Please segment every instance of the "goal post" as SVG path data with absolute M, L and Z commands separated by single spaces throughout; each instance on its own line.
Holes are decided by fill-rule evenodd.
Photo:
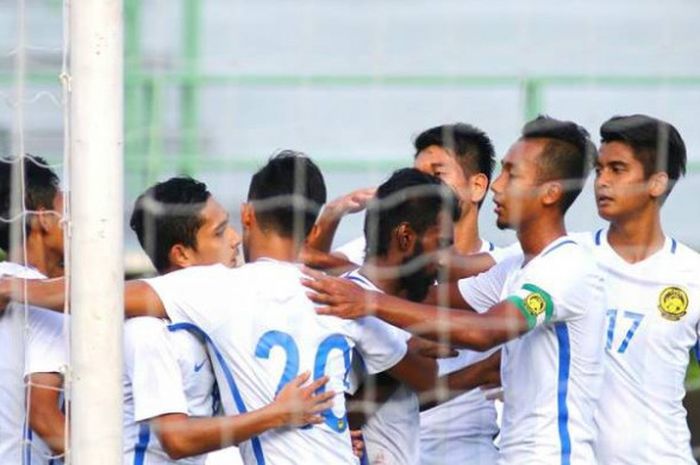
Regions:
M 68 463 L 78 465 L 120 465 L 122 461 L 122 339 L 123 317 L 123 16 L 123 0 L 71 0 L 68 4 L 70 19 L 70 103 L 69 210 L 70 265 L 69 276 L 71 316 L 71 370 L 68 377 L 71 403 L 71 445 L 67 459 Z

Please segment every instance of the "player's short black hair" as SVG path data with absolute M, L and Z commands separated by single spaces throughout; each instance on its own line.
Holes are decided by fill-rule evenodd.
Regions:
M 365 218 L 364 231 L 366 242 L 366 255 L 370 257 L 385 256 L 388 251 L 392 233 L 401 223 L 408 223 L 417 234 L 422 234 L 430 227 L 436 225 L 439 213 L 446 210 L 453 220 L 457 220 L 461 213 L 458 199 L 455 193 L 437 177 L 422 172 L 413 168 L 404 168 L 394 172 L 388 180 L 378 187 L 375 196 L 368 204 Z
M 603 124 L 600 129 L 601 142 L 605 143 L 619 141 L 631 147 L 635 157 L 643 165 L 646 178 L 657 172 L 667 172 L 670 181 L 669 193 L 677 180 L 686 173 L 687 156 L 685 144 L 678 130 L 668 122 L 649 116 L 640 114 L 625 116 L 614 116 Z
M 543 151 L 538 158 L 538 177 L 541 182 L 556 180 L 564 182 L 565 192 L 560 205 L 561 211 L 565 213 L 581 192 L 592 167 L 592 161 L 597 151 L 587 130 L 581 126 L 571 121 L 563 121 L 548 116 L 540 115 L 523 126 L 521 139 L 528 139 L 541 138 L 548 139 Z
M 26 154 L 20 162 L 19 158 L 0 158 L 0 248 L 7 252 L 10 246 L 10 237 L 12 226 L 8 221 L 12 216 L 12 193 L 20 179 L 20 167 L 23 171 L 24 187 L 24 208 L 29 211 L 34 211 L 42 209 L 53 210 L 55 199 L 60 187 L 60 182 L 58 177 L 43 158 Z M 24 221 L 27 234 L 29 231 L 30 224 L 27 217 L 17 221 Z
M 459 123 L 441 125 L 426 130 L 417 136 L 414 142 L 415 151 L 415 158 L 423 150 L 433 145 L 441 147 L 454 153 L 467 175 L 471 175 L 480 173 L 485 174 L 490 183 L 495 165 L 495 151 L 492 141 L 485 132 L 478 128 L 469 124 L 459 122 Z
M 254 174 L 249 187 L 248 198 L 255 208 L 255 216 L 261 227 L 272 229 L 284 237 L 291 237 L 302 232 L 303 237 L 295 237 L 300 241 L 305 239 L 315 222 L 322 206 L 326 201 L 327 194 L 324 178 L 318 166 L 303 153 L 291 150 L 284 150 L 271 157 L 266 165 Z
M 169 253 L 172 247 L 177 244 L 196 249 L 197 245 L 196 238 L 197 233 L 203 222 L 201 213 L 211 195 L 207 188 L 206 184 L 188 177 L 174 177 L 165 181 L 157 183 L 148 189 L 137 198 L 130 221 L 130 227 L 136 234 L 139 242 L 157 270 L 162 273 L 170 267 Z

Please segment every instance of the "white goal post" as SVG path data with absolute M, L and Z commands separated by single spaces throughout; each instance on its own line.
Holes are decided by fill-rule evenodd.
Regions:
M 67 463 L 78 465 L 122 465 L 122 339 L 123 317 L 123 11 L 122 0 L 71 0 L 66 3 L 70 17 L 70 113 L 69 196 L 70 222 L 68 228 L 70 247 L 68 277 L 70 281 L 71 332 L 71 370 L 68 376 L 71 405 L 71 437 Z

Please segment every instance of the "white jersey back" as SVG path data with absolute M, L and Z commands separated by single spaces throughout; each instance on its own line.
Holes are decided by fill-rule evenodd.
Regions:
M 460 281 L 460 287 L 467 303 L 471 298 L 493 300 L 494 290 L 501 288 L 500 300 L 509 299 L 520 308 L 533 329 L 503 346 L 501 372 L 505 401 L 501 434 L 499 464 L 595 464 L 593 441 L 595 436 L 593 411 L 600 392 L 603 370 L 603 341 L 599 338 L 605 322 L 603 280 L 594 260 L 584 247 L 565 235 L 551 243 L 537 256 L 524 265 L 522 255 L 507 258 L 486 273 Z
M 327 374 L 331 378 L 326 388 L 337 393 L 334 407 L 324 413 L 325 423 L 308 428 L 288 428 L 273 430 L 242 444 L 240 450 L 246 464 L 297 464 L 301 463 L 354 464 L 358 462 L 352 453 L 343 396 L 352 359 L 353 347 L 361 353 L 369 373 L 379 373 L 391 367 L 404 357 L 407 345 L 401 337 L 387 330 L 387 325 L 372 317 L 351 321 L 316 314 L 314 304 L 306 297 L 307 289 L 299 282 L 303 276 L 297 265 L 266 259 L 262 259 L 234 270 L 220 265 L 191 268 L 148 280 L 161 299 L 173 324 L 199 331 L 209 342 L 210 353 L 215 359 L 215 372 L 220 388 L 225 414 L 236 414 L 264 407 L 272 402 L 277 392 L 294 377 L 305 371 L 310 371 L 315 379 Z
M 388 399 L 377 408 L 367 419 L 366 423 L 362 428 L 363 437 L 369 464 L 390 465 L 417 465 L 419 461 L 419 442 L 416 440 L 420 433 L 419 420 L 419 400 L 416 392 L 401 382 Z M 366 289 L 382 292 L 371 282 L 356 270 L 343 276 Z M 357 377 L 357 384 L 361 384 L 366 374 L 361 363 L 353 365 L 354 377 Z M 410 339 L 411 334 L 399 328 L 391 326 L 391 330 L 402 336 L 406 340 Z M 359 386 L 351 386 L 350 392 L 354 392 Z
M 682 400 L 685 394 L 684 381 L 689 361 L 689 351 L 697 344 L 700 318 L 700 256 L 675 240 L 667 238 L 663 248 L 642 262 L 631 264 L 623 260 L 609 245 L 606 231 L 601 230 L 592 236 L 593 251 L 606 276 L 607 300 L 607 325 L 604 333 L 606 368 L 602 395 L 595 418 L 598 430 L 597 460 L 602 464 L 695 464 L 690 447 L 690 435 Z
M 481 389 L 475 389 L 420 413 L 420 433 L 421 465 L 440 465 L 449 461 L 466 465 L 473 464 L 478 465 L 491 463 L 498 452 L 492 440 L 499 430 L 494 400 L 488 400 Z M 466 349 L 459 349 L 457 357 L 438 359 L 438 375 L 443 376 L 456 371 L 486 358 L 498 349 L 482 352 L 478 352 Z M 493 253 L 497 248 L 490 242 L 482 239 L 480 253 L 486 252 Z M 490 302 L 482 302 L 479 310 L 485 311 L 500 300 L 495 298 Z
M 63 462 L 51 458 L 52 453 L 43 441 L 34 432 L 25 429 L 26 417 L 26 400 L 25 377 L 32 373 L 62 373 L 67 364 L 66 347 L 63 333 L 64 315 L 36 307 L 28 307 L 18 304 L 10 304 L 0 315 L 0 341 L 2 341 L 3 355 L 0 359 L 0 463 L 9 465 L 30 464 L 58 464 Z M 0 274 L 30 279 L 42 279 L 46 277 L 37 270 L 9 262 L 0 262 Z
M 157 435 L 153 433 L 148 420 L 164 414 L 181 413 L 193 417 L 211 417 L 214 413 L 216 399 L 213 394 L 215 384 L 211 364 L 203 342 L 195 335 L 187 331 L 169 331 L 167 321 L 150 317 L 129 319 L 124 326 L 124 465 L 156 465 L 175 464 L 200 465 L 205 462 L 206 455 L 177 460 L 170 459 L 160 444 Z

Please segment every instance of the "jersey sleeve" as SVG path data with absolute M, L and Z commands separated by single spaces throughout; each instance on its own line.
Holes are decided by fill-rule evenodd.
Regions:
M 508 295 L 507 299 L 519 309 L 527 321 L 530 329 L 543 324 L 575 320 L 583 316 L 587 310 L 601 306 L 603 301 L 603 289 L 602 278 L 595 263 L 589 254 L 586 254 L 581 246 L 573 242 L 568 244 L 564 244 L 537 258 L 527 266 L 519 280 L 521 284 Z
M 355 239 L 333 250 L 334 253 L 338 253 L 344 255 L 347 259 L 353 263 L 360 265 L 364 262 L 366 242 L 363 236 Z
M 460 293 L 467 304 L 479 313 L 483 313 L 501 301 L 501 297 L 508 271 L 513 265 L 514 261 L 519 260 L 518 256 L 515 255 L 510 258 L 496 265 L 487 271 L 473 277 L 461 279 L 457 282 Z
M 27 316 L 28 324 L 24 376 L 36 373 L 63 373 L 68 361 L 67 352 L 67 340 L 68 334 L 64 334 L 63 330 L 65 317 L 63 314 L 34 307 L 29 307 Z
M 508 246 L 504 247 L 497 247 L 492 250 L 488 251 L 488 253 L 497 264 L 502 262 L 512 257 L 522 255 L 522 249 L 520 243 L 516 241 L 516 242 Z
M 235 296 L 228 284 L 228 274 L 231 270 L 221 265 L 214 265 L 210 266 L 196 266 L 173 272 L 153 278 L 144 280 L 158 295 L 170 320 L 174 323 L 192 323 L 207 333 L 219 327 L 225 315 L 220 297 L 231 293 L 231 302 L 235 302 Z M 220 300 L 215 300 L 217 295 Z
M 354 321 L 356 334 L 356 348 L 362 358 L 366 373 L 371 375 L 385 371 L 397 364 L 405 355 L 407 351 L 407 345 L 408 333 L 385 322 L 375 317 L 369 316 Z
M 188 413 L 182 378 L 182 374 L 167 336 L 167 330 L 163 321 L 153 317 L 139 317 L 126 322 L 124 330 L 125 376 L 131 381 L 134 407 L 134 420 L 138 422 L 151 418 L 170 413 Z

